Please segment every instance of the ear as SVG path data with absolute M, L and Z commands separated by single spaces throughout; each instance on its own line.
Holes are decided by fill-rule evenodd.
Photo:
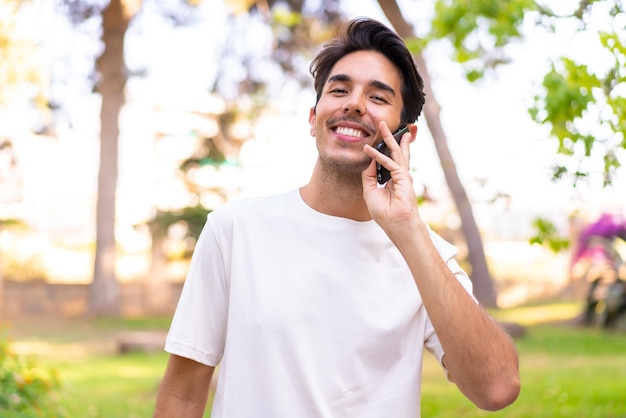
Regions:
M 414 142 L 416 138 L 418 130 L 418 126 L 415 124 L 408 124 L 407 126 L 411 135 L 410 143 Z
M 313 138 L 314 137 L 316 136 L 315 123 L 316 116 L 314 107 L 313 106 L 310 110 L 309 120 L 310 126 L 310 134 Z

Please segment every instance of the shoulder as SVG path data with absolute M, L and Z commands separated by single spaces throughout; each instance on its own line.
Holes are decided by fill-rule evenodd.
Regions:
M 257 218 L 262 218 L 268 216 L 276 216 L 286 210 L 291 203 L 295 189 L 287 192 L 265 196 L 250 197 L 238 198 L 220 206 L 208 214 L 208 221 L 212 223 L 229 223 L 235 220 L 241 220 L 252 217 Z

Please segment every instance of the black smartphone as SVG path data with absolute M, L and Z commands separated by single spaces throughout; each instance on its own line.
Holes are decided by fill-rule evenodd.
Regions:
M 390 180 L 391 176 L 389 171 L 379 163 L 376 163 L 377 173 L 377 180 L 379 184 L 384 184 Z M 374 147 L 380 152 L 386 155 L 386 156 L 390 156 L 389 150 L 384 141 L 382 141 Z M 399 143 L 404 133 L 408 132 L 408 127 L 405 126 L 394 133 L 393 136 L 397 143 Z

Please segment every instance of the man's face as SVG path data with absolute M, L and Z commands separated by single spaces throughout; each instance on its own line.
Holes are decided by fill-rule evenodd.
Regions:
M 320 162 L 338 171 L 360 174 L 369 164 L 371 160 L 363 151 L 364 144 L 373 145 L 383 140 L 377 126 L 380 121 L 386 121 L 392 132 L 400 127 L 400 117 L 403 106 L 401 94 L 402 76 L 398 69 L 383 55 L 374 51 L 358 51 L 345 56 L 334 65 L 325 84 L 315 110 L 311 109 L 310 118 L 311 133 L 316 139 Z

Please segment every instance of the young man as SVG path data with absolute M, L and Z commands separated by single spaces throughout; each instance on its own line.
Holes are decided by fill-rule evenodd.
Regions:
M 236 200 L 211 213 L 200 236 L 165 347 L 171 355 L 157 399 L 155 417 L 200 417 L 204 411 L 215 366 L 220 366 L 212 413 L 214 417 L 420 417 L 421 359 L 425 348 L 436 356 L 450 379 L 479 408 L 497 411 L 515 401 L 520 388 L 517 354 L 512 341 L 471 297 L 471 282 L 454 259 L 456 249 L 432 232 L 420 217 L 409 171 L 409 144 L 418 134 L 415 123 L 424 103 L 423 83 L 402 40 L 384 25 L 370 19 L 357 19 L 335 40 L 324 47 L 311 66 L 318 101 L 310 114 L 310 132 L 316 139 L 319 155 L 309 183 L 297 190 L 270 197 Z M 377 184 L 376 162 L 389 169 L 392 179 L 383 186 Z M 391 132 L 407 124 L 409 128 L 398 146 Z M 389 158 L 372 147 L 383 140 L 391 151 Z

